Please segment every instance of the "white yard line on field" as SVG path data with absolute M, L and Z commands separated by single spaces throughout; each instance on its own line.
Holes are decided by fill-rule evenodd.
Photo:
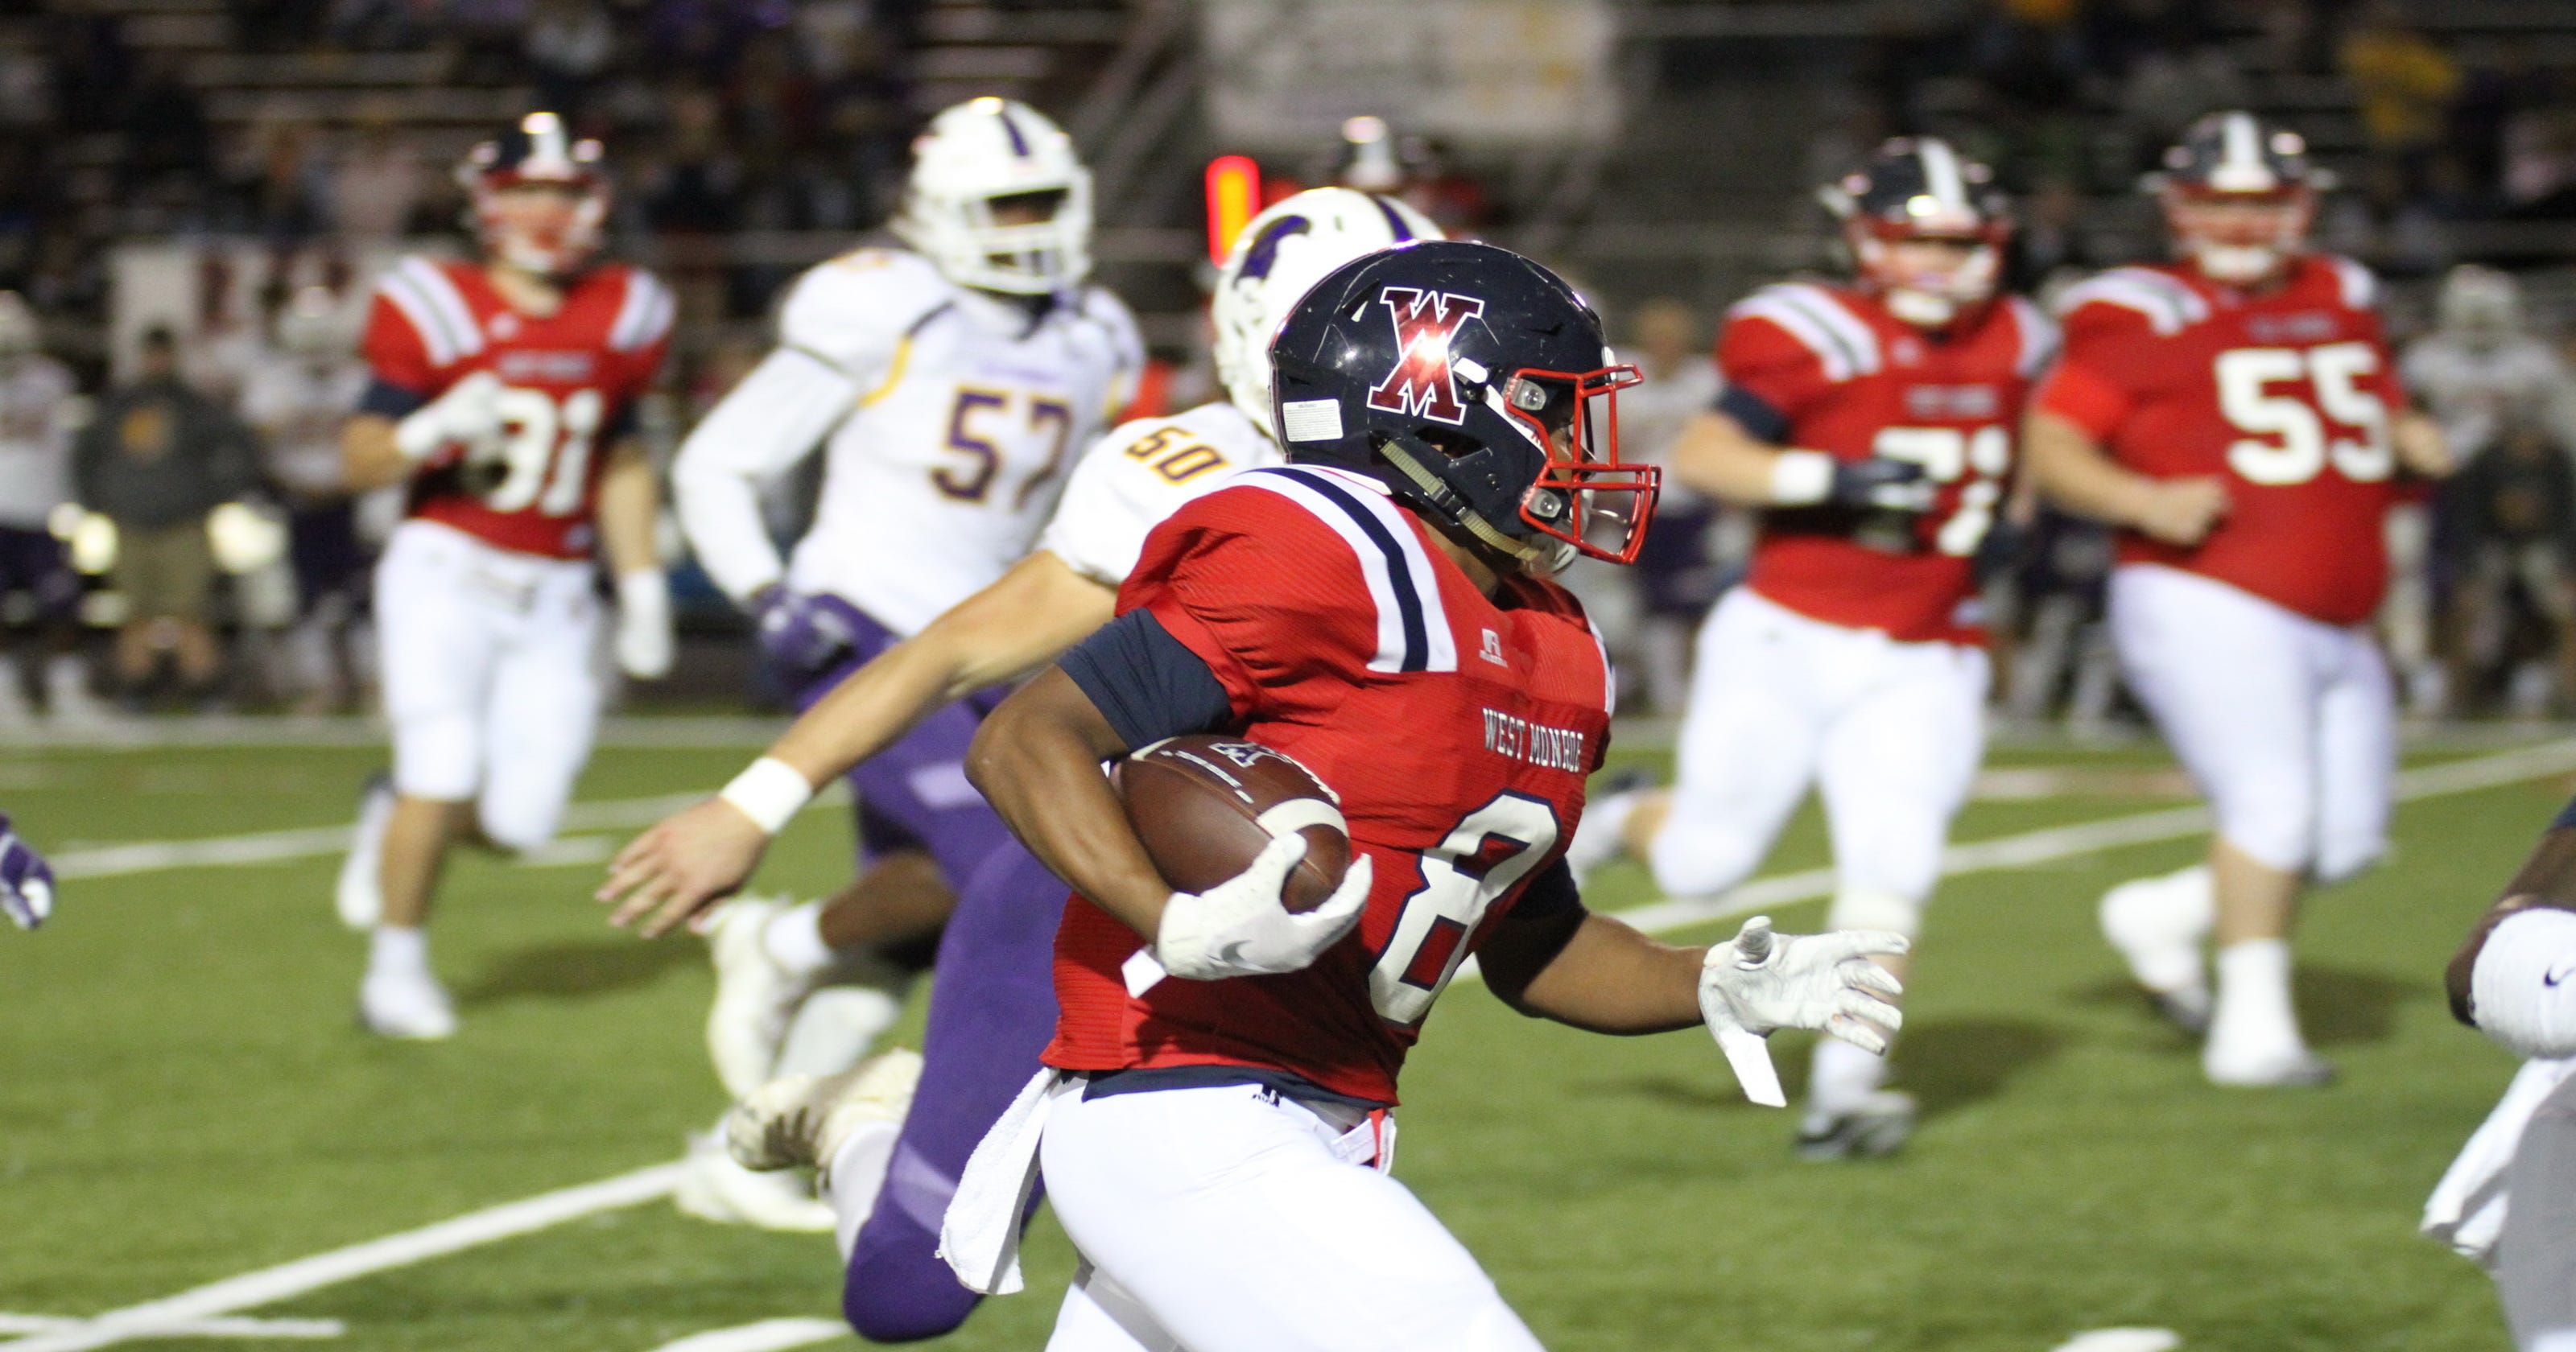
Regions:
M 652 1352 L 778 1352 L 851 1336 L 851 1329 L 841 1321 L 810 1318 L 774 1318 L 749 1324 L 692 1335 L 658 1347 Z
M 1943 855 L 1942 876 L 2041 864 L 2118 847 L 2182 839 L 2209 831 L 2212 817 L 2204 806 L 2158 810 L 2032 831 L 1950 846 Z M 2567 739 L 2404 771 L 2396 777 L 2395 797 L 2398 802 L 2415 802 L 2576 772 L 2576 739 Z M 1729 892 L 1712 897 L 1670 899 L 1611 913 L 1638 929 L 1650 933 L 1753 914 L 1767 909 L 1831 896 L 1836 880 L 1831 867 L 1754 879 Z M 1476 978 L 1472 959 L 1460 968 L 1459 979 Z
M 345 824 L 186 840 L 132 842 L 75 849 L 52 856 L 57 880 L 124 876 L 174 869 L 262 864 L 342 854 L 348 848 L 352 827 Z M 617 830 L 644 826 L 713 795 L 709 793 L 688 793 L 574 804 L 567 810 L 563 825 L 568 830 Z M 532 853 L 521 862 L 544 866 L 603 860 L 616 844 L 569 837 Z M 816 797 L 819 804 L 845 801 L 846 788 L 837 782 Z
M 155 1336 L 182 1338 L 330 1339 L 345 1335 L 346 1327 L 342 1321 L 329 1319 L 267 1319 L 223 1317 L 166 1325 Z M 27 1334 L 75 1329 L 90 1322 L 78 1318 L 0 1313 L 0 1334 Z
M 637 1205 L 669 1195 L 684 1167 L 672 1162 L 492 1207 L 453 1219 L 223 1280 L 166 1298 L 106 1313 L 67 1328 L 40 1333 L 0 1345 L 7 1352 L 80 1352 L 130 1340 L 179 1336 L 181 1327 L 295 1297 L 320 1288 L 563 1224 L 595 1213 Z

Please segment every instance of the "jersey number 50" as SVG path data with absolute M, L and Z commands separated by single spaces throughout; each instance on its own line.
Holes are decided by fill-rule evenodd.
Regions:
M 594 389 L 576 390 L 559 402 L 542 390 L 511 387 L 503 389 L 495 404 L 504 426 L 499 441 L 478 459 L 478 464 L 497 475 L 497 481 L 481 495 L 486 505 L 495 512 L 512 513 L 534 508 L 545 516 L 567 516 L 579 511 L 585 496 L 593 441 L 600 427 L 605 401 Z
M 1371 1000 L 1379 1016 L 1405 1028 L 1419 1024 L 1460 964 L 1468 937 L 1474 933 L 1492 902 L 1522 880 L 1555 842 L 1559 830 L 1554 809 L 1542 799 L 1506 792 L 1462 818 L 1438 845 L 1419 855 L 1423 885 L 1404 898 L 1389 940 L 1369 976 Z
M 2360 483 L 2387 480 L 2393 469 L 2385 403 L 2379 394 L 2362 389 L 2357 382 L 2380 368 L 2376 348 L 2365 342 L 2343 342 L 2308 349 L 2252 348 L 2227 351 L 2216 357 L 2215 374 L 2221 411 L 2236 428 L 2251 435 L 2233 442 L 2227 452 L 2229 466 L 2248 483 L 2267 486 L 2293 485 L 2313 479 L 2331 462 L 2343 478 Z M 2272 385 L 2305 379 L 2312 387 L 2313 399 L 2267 392 Z M 2324 418 L 2361 433 L 2357 440 L 2328 439 Z

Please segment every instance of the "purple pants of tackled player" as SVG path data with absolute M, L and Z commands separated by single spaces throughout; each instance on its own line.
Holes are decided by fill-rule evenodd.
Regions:
M 995 701 L 979 696 L 943 709 L 848 776 L 858 798 L 862 860 L 892 848 L 927 848 L 959 897 L 937 947 L 921 1080 L 873 1212 L 858 1233 L 847 1265 L 843 1309 L 854 1330 L 872 1341 L 897 1342 L 934 1338 L 960 1326 L 979 1300 L 936 1255 L 938 1227 L 971 1151 L 1035 1072 L 1058 1016 L 1051 978 L 1053 942 L 1069 890 L 1026 851 L 964 778 L 963 759 L 981 716 Z M 800 711 L 897 640 L 880 625 L 836 601 L 824 598 L 857 637 L 852 654 L 801 685 Z

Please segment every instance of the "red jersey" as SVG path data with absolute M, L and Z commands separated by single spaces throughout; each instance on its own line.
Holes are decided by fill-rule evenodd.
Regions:
M 1608 660 L 1575 600 L 1552 582 L 1514 577 L 1490 600 L 1431 541 L 1427 530 L 1368 477 L 1327 467 L 1259 469 L 1185 506 L 1153 531 L 1119 596 L 1120 612 L 1144 608 L 1206 663 L 1228 692 L 1242 736 L 1292 755 L 1336 790 L 1355 850 L 1373 859 L 1374 885 L 1357 928 L 1301 972 L 1201 982 L 1165 976 L 1131 994 L 1130 964 L 1159 977 L 1137 933 L 1078 895 L 1069 904 L 1056 946 L 1055 979 L 1062 1014 L 1045 1062 L 1071 1071 L 1231 1064 L 1289 1071 L 1336 1093 L 1392 1104 L 1400 1066 L 1434 1000 L 1467 956 L 1571 838 L 1610 729 Z
M 1876 296 L 1853 288 L 1795 283 L 1769 286 L 1731 309 L 1716 357 L 1728 388 L 1719 405 L 1763 440 L 1856 461 L 1875 456 L 1920 463 L 1938 493 L 1931 511 L 1902 513 L 1825 506 L 1765 510 L 1747 581 L 1756 593 L 1811 618 L 1851 628 L 1880 630 L 1901 641 L 1976 641 L 1976 625 L 1964 609 L 1974 592 L 1973 559 L 2009 486 L 2017 428 L 2031 383 L 2055 350 L 2055 327 L 2029 302 L 2010 296 L 1936 335 L 1899 321 Z
M 587 558 L 593 549 L 596 488 L 607 461 L 602 444 L 619 434 L 638 396 L 648 387 L 664 355 L 675 309 L 669 291 L 646 272 L 616 263 L 590 269 L 570 284 L 561 310 L 542 318 L 512 309 L 477 264 L 411 257 L 378 281 L 363 347 L 377 379 L 427 402 L 473 371 L 491 371 L 503 384 L 504 431 L 497 463 L 470 477 L 458 463 L 438 463 L 414 481 L 410 514 L 446 524 L 506 550 L 570 559 Z
M 2119 542 L 2122 561 L 2159 563 L 2207 575 L 2320 621 L 2348 625 L 2366 620 L 2379 605 L 2387 577 L 2382 521 L 2393 495 L 2390 415 L 2405 403 L 2373 304 L 2375 285 L 2366 268 L 2338 257 L 2300 258 L 2281 287 L 2251 295 L 2214 284 L 2182 264 L 2117 268 L 2069 289 L 2060 303 L 2067 337 L 2064 358 L 2037 398 L 2040 406 L 2079 425 L 2131 470 L 2159 478 L 2215 476 L 2225 479 L 2232 508 L 2198 547 L 2175 548 L 2126 531 Z

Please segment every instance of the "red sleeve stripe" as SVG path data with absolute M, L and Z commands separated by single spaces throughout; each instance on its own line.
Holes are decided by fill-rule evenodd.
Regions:
M 2059 297 L 2058 312 L 2066 316 L 2086 303 L 2101 302 L 2137 311 L 2146 317 L 2155 333 L 2169 336 L 2211 316 L 2207 302 L 2190 287 L 2171 277 L 2142 268 L 2117 268 L 2069 288 Z
M 481 352 L 485 343 L 479 326 L 451 279 L 426 259 L 408 257 L 378 283 L 380 292 L 404 315 L 420 338 L 433 367 L 443 367 Z
M 1389 502 L 1380 486 L 1359 476 L 1318 466 L 1269 467 L 1245 473 L 1236 484 L 1268 490 L 1299 505 L 1343 538 L 1352 549 L 1375 608 L 1377 650 L 1366 666 L 1380 672 L 1455 672 L 1458 668 L 1455 640 L 1441 600 L 1435 572 L 1410 522 Z
M 1817 357 L 1828 380 L 1838 383 L 1879 371 L 1883 365 L 1876 334 L 1820 287 L 1795 283 L 1770 286 L 1732 308 L 1731 315 L 1765 318 L 1794 337 Z
M 635 351 L 659 341 L 671 330 L 675 308 L 671 293 L 650 274 L 637 270 L 628 273 L 624 297 L 609 336 L 610 347 L 619 351 Z

